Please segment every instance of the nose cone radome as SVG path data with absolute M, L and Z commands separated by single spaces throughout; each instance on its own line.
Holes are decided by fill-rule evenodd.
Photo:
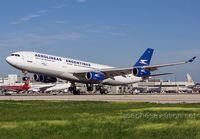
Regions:
M 6 58 L 6 61 L 9 65 L 11 62 L 11 57 L 10 56 Z
M 11 65 L 15 65 L 16 63 L 15 64 L 15 59 L 13 57 L 9 56 L 6 58 L 6 62 Z

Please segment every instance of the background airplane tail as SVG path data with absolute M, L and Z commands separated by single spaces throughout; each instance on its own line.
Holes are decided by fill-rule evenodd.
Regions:
M 188 83 L 191 84 L 193 83 L 193 81 L 190 75 L 191 74 L 187 74 Z
M 30 77 L 28 77 L 28 78 L 24 85 L 26 87 L 28 87 L 30 82 Z
M 150 63 L 154 50 L 150 48 L 147 48 L 146 50 L 140 58 L 136 63 L 134 66 L 135 67 L 137 67 L 148 66 Z

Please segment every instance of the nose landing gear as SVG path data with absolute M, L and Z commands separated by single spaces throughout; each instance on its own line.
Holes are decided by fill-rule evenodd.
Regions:
M 24 77 L 22 77 L 23 82 L 24 81 L 27 81 L 28 79 L 27 75 L 28 71 L 26 71 L 22 70 L 23 75 L 24 73 Z

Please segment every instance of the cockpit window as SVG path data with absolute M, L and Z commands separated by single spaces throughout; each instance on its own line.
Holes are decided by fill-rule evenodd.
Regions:
M 20 57 L 20 55 L 18 54 L 11 54 L 11 56 L 15 56 Z

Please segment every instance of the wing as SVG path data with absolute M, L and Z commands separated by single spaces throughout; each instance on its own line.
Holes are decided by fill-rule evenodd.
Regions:
M 57 84 L 52 84 L 54 85 L 44 86 L 39 88 L 39 90 L 43 92 L 47 89 L 55 86 Z
M 124 76 L 128 74 L 131 74 L 133 69 L 133 67 L 129 68 L 113 68 L 99 69 L 95 69 L 91 70 L 93 69 L 86 70 L 82 70 L 73 72 L 73 76 L 74 74 L 75 76 L 84 78 L 86 74 L 86 73 L 91 72 L 95 72 L 100 73 L 106 76 L 104 77 L 107 78 L 111 78 L 115 76 Z
M 139 67 L 141 66 L 126 68 L 110 68 L 102 69 L 86 70 L 82 70 L 74 72 L 73 74 L 76 75 L 81 76 L 79 75 L 86 76 L 84 75 L 88 72 L 95 72 L 100 73 L 105 75 L 105 78 L 111 78 L 115 76 L 126 76 L 128 74 L 132 74 L 133 70 L 133 68 L 141 68 L 146 69 L 150 71 L 154 71 L 158 69 L 159 68 L 165 67 L 178 65 L 185 64 L 193 62 L 196 57 L 193 57 L 193 58 L 187 61 L 183 62 L 167 64 L 156 65 L 152 66 L 143 66 Z M 159 76 L 164 75 L 171 74 L 173 73 L 163 73 L 161 74 L 153 74 L 155 75 L 151 74 L 150 76 Z
M 146 69 L 150 71 L 154 71 L 158 69 L 159 68 L 165 67 L 178 65 L 190 63 L 194 61 L 196 57 L 197 56 L 194 57 L 191 59 L 187 61 L 183 62 L 176 63 L 166 64 L 157 65 L 151 66 L 144 66 L 140 68 L 142 68 Z

